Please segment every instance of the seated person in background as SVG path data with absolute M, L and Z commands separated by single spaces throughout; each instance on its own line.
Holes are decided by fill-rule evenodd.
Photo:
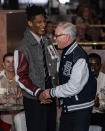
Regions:
M 3 104 L 22 104 L 22 98 L 21 87 L 20 89 L 18 85 L 15 81 L 14 76 L 15 78 L 14 67 L 14 58 L 13 53 L 8 53 L 4 55 L 3 60 L 3 68 L 4 68 L 0 73 L 0 103 Z M 13 111 L 8 112 L 10 111 L 6 112 L 1 112 L 1 115 L 0 116 L 2 121 L 3 121 L 9 124 L 12 124 L 12 120 L 13 114 L 14 116 L 17 112 L 15 111 L 11 112 Z
M 105 28 L 101 28 L 100 31 L 100 40 L 101 42 L 105 42 Z M 102 49 L 105 49 L 105 45 L 104 46 L 103 44 Z
M 100 41 L 104 41 L 105 43 L 105 28 L 101 28 L 100 31 Z
M 94 53 L 90 53 L 92 54 L 89 54 L 89 59 L 93 67 L 94 71 L 97 81 L 97 91 L 95 101 L 95 105 L 93 109 L 91 121 L 91 125 L 98 125 L 102 127 L 102 131 L 105 131 L 105 75 L 104 73 L 100 71 L 101 67 L 101 58 L 98 54 Z
M 81 4 L 81 5 L 80 4 L 78 10 L 77 10 L 77 17 L 75 18 L 75 24 L 79 24 L 79 23 L 85 23 L 85 24 L 96 24 L 97 21 L 97 17 L 96 17 L 97 16 L 95 10 L 90 8 L 89 5 L 86 4 Z M 94 10 L 94 13 L 93 13 L 93 10 Z M 93 14 L 95 14 L 93 15 Z
M 91 41 L 96 42 L 100 41 L 100 29 L 99 28 L 91 27 L 87 29 L 87 37 L 88 41 Z

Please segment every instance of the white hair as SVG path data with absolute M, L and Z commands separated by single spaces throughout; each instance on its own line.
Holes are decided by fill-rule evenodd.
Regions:
M 76 40 L 77 32 L 75 25 L 71 24 L 73 23 L 66 22 L 62 22 L 61 24 L 60 22 L 58 26 L 62 26 L 63 28 L 62 33 L 65 34 L 69 34 L 72 39 L 72 40 Z

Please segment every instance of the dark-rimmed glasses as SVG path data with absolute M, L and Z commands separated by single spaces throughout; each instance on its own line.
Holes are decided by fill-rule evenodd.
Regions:
M 58 36 L 56 33 L 54 37 L 57 38 L 61 36 L 65 35 L 67 34 L 59 34 Z

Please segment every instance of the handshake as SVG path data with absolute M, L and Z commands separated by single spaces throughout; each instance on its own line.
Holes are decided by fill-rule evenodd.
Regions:
M 50 98 L 51 98 L 50 93 L 50 89 L 48 89 L 44 90 L 44 91 L 40 93 L 39 98 L 41 104 L 49 104 L 53 102 Z

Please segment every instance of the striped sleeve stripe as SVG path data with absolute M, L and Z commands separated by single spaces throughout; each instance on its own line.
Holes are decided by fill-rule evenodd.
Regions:
M 55 88 L 52 88 L 50 91 L 50 95 L 51 97 L 55 97 Z
M 92 107 L 94 104 L 94 100 L 90 101 L 92 102 L 89 102 L 77 105 L 72 105 L 67 107 L 68 109 L 68 111 L 73 111 L 74 110 L 87 108 Z
M 34 91 L 33 96 L 34 94 L 37 98 L 42 91 L 41 88 L 38 88 Z

